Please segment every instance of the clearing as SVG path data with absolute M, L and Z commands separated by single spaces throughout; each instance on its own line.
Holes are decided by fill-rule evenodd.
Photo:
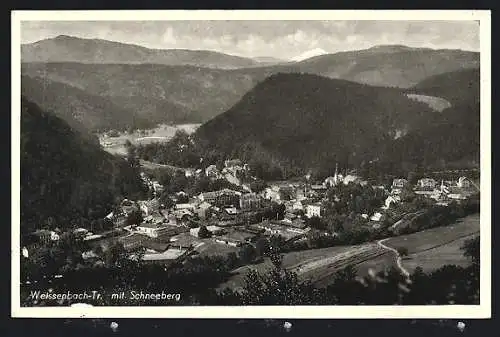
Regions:
M 146 144 L 154 142 L 165 142 L 171 139 L 175 134 L 177 130 L 182 130 L 190 134 L 194 132 L 198 128 L 200 124 L 183 124 L 175 125 L 160 124 L 155 129 L 141 130 L 136 130 L 131 134 L 123 132 L 118 134 L 116 137 L 112 137 L 107 134 L 103 134 L 99 135 L 99 140 L 104 150 L 110 153 L 118 155 L 127 155 L 125 144 L 127 140 L 136 145 L 141 144 Z

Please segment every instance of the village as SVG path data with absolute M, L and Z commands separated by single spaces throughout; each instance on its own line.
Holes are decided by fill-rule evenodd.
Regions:
M 380 191 L 384 198 L 381 206 L 370 214 L 364 213 L 356 215 L 365 220 L 362 224 L 370 230 L 376 230 L 388 225 L 386 213 L 402 202 L 405 189 L 437 205 L 446 206 L 452 202 L 463 202 L 479 191 L 478 185 L 462 175 L 455 180 L 437 181 L 432 178 L 420 178 L 414 186 L 404 178 L 394 179 L 391 186 L 371 185 L 353 172 L 340 173 L 337 166 L 334 175 L 321 181 L 311 181 L 308 175 L 301 181 L 287 181 L 271 182 L 260 191 L 256 192 L 237 178 L 240 173 L 248 170 L 248 166 L 237 160 L 226 160 L 222 169 L 210 164 L 205 170 L 184 170 L 185 178 L 192 179 L 200 175 L 210 179 L 226 179 L 240 190 L 235 190 L 227 188 L 190 195 L 182 190 L 169 196 L 173 203 L 167 206 L 161 202 L 160 195 L 164 195 L 164 186 L 142 171 L 141 178 L 151 191 L 152 198 L 148 200 L 123 200 L 118 207 L 107 215 L 104 220 L 112 224 L 111 229 L 104 231 L 92 231 L 82 228 L 73 229 L 73 234 L 82 239 L 91 249 L 82 253 L 83 260 L 98 261 L 100 256 L 95 253 L 97 246 L 102 252 L 118 241 L 132 258 L 136 258 L 141 250 L 140 258 L 143 262 L 169 264 L 182 261 L 193 256 L 203 256 L 237 254 L 244 247 L 257 247 L 259 239 L 269 240 L 277 235 L 283 242 L 298 242 L 307 240 L 308 236 L 318 232 L 322 235 L 334 237 L 335 231 L 321 230 L 314 226 L 314 219 L 321 219 L 325 214 L 325 205 L 332 202 L 328 197 L 328 191 L 343 186 L 358 186 Z M 32 234 L 37 243 L 47 243 L 59 240 L 61 233 L 53 230 L 41 229 Z M 397 235 L 402 223 L 414 212 L 389 225 L 388 229 Z M 27 257 L 29 248 L 24 247 L 23 254 Z M 342 201 L 335 195 L 333 203 Z

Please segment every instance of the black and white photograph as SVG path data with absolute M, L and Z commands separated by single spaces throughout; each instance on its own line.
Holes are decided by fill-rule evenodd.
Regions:
M 491 317 L 491 273 L 490 17 L 487 11 L 302 11 L 230 11 L 152 11 L 14 12 L 12 43 L 12 314 L 21 317 L 89 317 L 109 313 L 126 317 L 329 317 L 356 318 L 448 316 L 455 312 L 473 318 Z

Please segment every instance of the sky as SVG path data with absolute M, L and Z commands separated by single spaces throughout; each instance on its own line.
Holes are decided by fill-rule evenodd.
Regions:
M 247 57 L 271 57 L 287 60 L 306 54 L 334 53 L 340 51 L 364 49 L 375 45 L 388 44 L 400 44 L 412 47 L 421 47 L 455 49 L 479 51 L 479 24 L 474 21 L 323 21 L 319 20 L 301 21 L 254 21 L 75 21 L 22 21 L 21 26 L 21 43 L 29 43 L 59 35 L 69 35 L 84 38 L 97 38 L 140 45 L 150 48 L 167 49 L 199 49 L 210 50 Z

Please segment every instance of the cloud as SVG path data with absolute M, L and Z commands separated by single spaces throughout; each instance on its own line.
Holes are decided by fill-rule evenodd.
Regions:
M 161 39 L 164 44 L 169 46 L 174 47 L 177 41 L 177 39 L 174 34 L 172 27 L 168 27 L 163 34 Z
M 26 43 L 63 34 L 89 38 L 101 38 L 121 42 L 137 44 L 152 48 L 208 49 L 236 55 L 252 57 L 257 56 L 271 56 L 284 59 L 290 59 L 305 52 L 319 48 L 331 53 L 340 51 L 365 48 L 378 44 L 403 44 L 415 47 L 458 48 L 469 50 L 479 50 L 479 25 L 473 21 L 434 21 L 323 21 L 138 21 L 56 22 L 23 22 L 21 29 L 22 41 Z

